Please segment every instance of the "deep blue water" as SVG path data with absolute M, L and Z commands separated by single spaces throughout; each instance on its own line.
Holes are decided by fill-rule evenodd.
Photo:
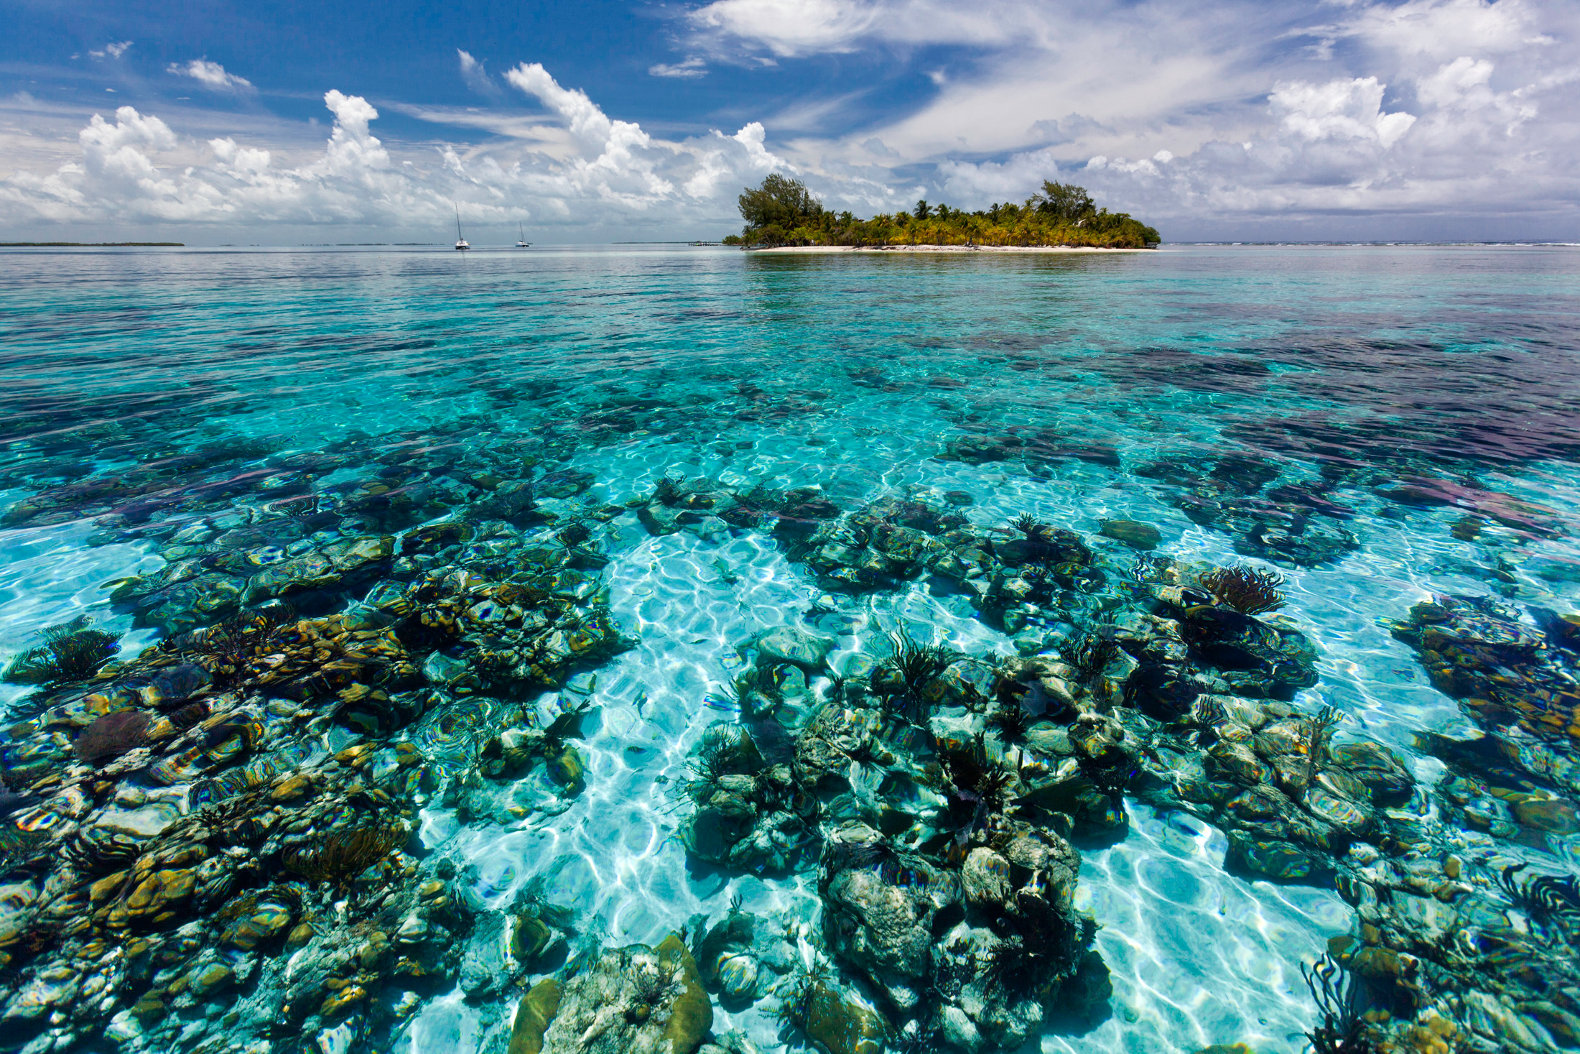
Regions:
M 1370 738 L 1402 753 L 1421 784 L 1412 809 L 1441 820 L 1432 787 L 1452 776 L 1418 734 L 1478 735 L 1477 714 L 1438 690 L 1387 625 L 1435 593 L 1493 598 L 1535 634 L 1546 614 L 1579 612 L 1580 249 L 1529 247 L 1176 247 L 1149 254 L 1058 256 L 768 256 L 699 248 L 497 251 L 193 251 L 7 252 L 0 256 L 0 453 L 0 659 L 35 644 L 42 629 L 83 616 L 121 639 L 119 658 L 205 622 L 111 601 L 116 582 L 184 559 L 182 531 L 257 528 L 251 543 L 292 555 L 303 539 L 407 531 L 421 523 L 475 517 L 511 479 L 527 480 L 550 517 L 527 530 L 534 546 L 576 521 L 594 525 L 611 613 L 635 644 L 575 689 L 598 705 L 580 745 L 587 789 L 569 800 L 539 777 L 489 785 L 488 810 L 431 792 L 408 852 L 453 860 L 478 905 L 500 911 L 536 879 L 610 944 L 653 943 L 700 912 L 718 917 L 736 894 L 748 910 L 800 925 L 814 948 L 820 909 L 814 866 L 766 877 L 689 868 L 671 795 L 707 725 L 733 718 L 724 696 L 743 642 L 776 625 L 809 625 L 835 642 L 835 657 L 866 670 L 898 629 L 983 656 L 1037 652 L 1037 629 L 995 623 L 927 575 L 854 594 L 832 589 L 765 527 L 716 520 L 661 534 L 627 507 L 668 476 L 782 490 L 814 486 L 843 511 L 898 493 L 950 504 L 976 527 L 1000 530 L 1021 514 L 1095 538 L 1104 520 L 1143 520 L 1161 532 L 1156 555 L 1278 571 L 1289 623 L 1317 644 L 1320 679 L 1293 699 L 1303 713 L 1329 704 L 1345 715 L 1337 739 Z M 1113 994 L 1086 1024 L 1048 1029 L 1043 1050 L 1182 1050 L 1243 1041 L 1260 1052 L 1299 1049 L 1318 1012 L 1298 970 L 1357 919 L 1331 883 L 1280 884 L 1224 870 L 1222 832 L 1136 802 L 1123 835 L 1085 843 L 1077 905 L 1094 915 Z M 466 987 L 451 976 L 388 1023 L 324 1026 L 333 1050 L 374 1035 L 423 1052 L 502 1049 L 519 991 Z M 1463 833 L 1464 853 L 1530 860 L 1554 875 L 1580 870 L 1575 824 L 1521 824 L 1508 805 L 1489 828 Z M 781 1041 L 769 992 L 744 1009 L 715 1008 L 715 1034 L 738 1030 L 766 1050 Z M 233 1027 L 198 1003 L 181 1043 L 193 1049 Z M 40 708 L 30 686 L 4 685 L 0 697 L 20 718 Z M 357 599 L 307 589 L 302 613 L 322 615 Z M 449 778 L 473 763 L 464 749 L 433 765 Z M 44 960 L 17 958 L 5 992 Z M 1538 793 L 1566 803 L 1569 784 L 1557 778 Z M 264 966 L 240 991 L 275 983 Z

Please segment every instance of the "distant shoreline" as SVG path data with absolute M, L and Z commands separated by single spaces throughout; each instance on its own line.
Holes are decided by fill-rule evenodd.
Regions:
M 153 242 L 123 242 L 89 243 L 58 241 L 21 241 L 19 242 L 0 242 L 0 248 L 33 247 L 184 247 L 184 243 L 163 241 Z
M 1156 250 L 1144 249 L 1078 246 L 974 246 L 931 244 L 914 245 L 860 246 L 783 246 L 745 249 L 749 254 L 820 254 L 855 253 L 878 254 L 889 253 L 996 254 L 1139 253 L 1148 253 Z

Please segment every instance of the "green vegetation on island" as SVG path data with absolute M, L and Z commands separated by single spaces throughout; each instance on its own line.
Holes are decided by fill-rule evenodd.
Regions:
M 800 181 L 775 173 L 739 196 L 739 210 L 746 224 L 741 234 L 724 238 L 726 244 L 754 247 L 793 246 L 834 246 L 867 247 L 935 245 L 976 246 L 1054 246 L 1140 249 L 1154 247 L 1162 240 L 1156 230 L 1125 213 L 1114 213 L 1097 206 L 1083 187 L 1044 180 L 1041 191 L 1020 203 L 996 203 L 986 210 L 968 211 L 919 200 L 913 210 L 859 219 L 848 211 L 836 213 L 825 208 Z

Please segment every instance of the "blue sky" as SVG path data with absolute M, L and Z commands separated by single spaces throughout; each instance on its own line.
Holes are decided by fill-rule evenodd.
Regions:
M 502 239 L 524 221 L 540 242 L 716 237 L 738 226 L 733 196 L 774 169 L 799 175 L 830 205 L 868 214 L 927 198 L 970 207 L 1028 196 L 1045 177 L 1087 184 L 1101 202 L 1154 222 L 1168 238 L 1580 238 L 1580 3 L 1555 0 L 720 0 L 703 3 L 343 3 L 0 0 L 0 238 L 168 236 L 195 243 L 430 239 L 458 201 L 478 240 Z

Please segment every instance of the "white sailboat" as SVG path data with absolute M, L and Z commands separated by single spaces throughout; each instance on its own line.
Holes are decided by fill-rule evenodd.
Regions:
M 515 247 L 520 248 L 526 248 L 530 247 L 530 243 L 525 240 L 524 231 L 524 224 L 519 225 L 519 237 Z
M 471 249 L 469 244 L 462 235 L 458 208 L 457 204 L 456 209 L 457 233 L 457 240 L 454 247 L 456 251 L 466 251 Z

